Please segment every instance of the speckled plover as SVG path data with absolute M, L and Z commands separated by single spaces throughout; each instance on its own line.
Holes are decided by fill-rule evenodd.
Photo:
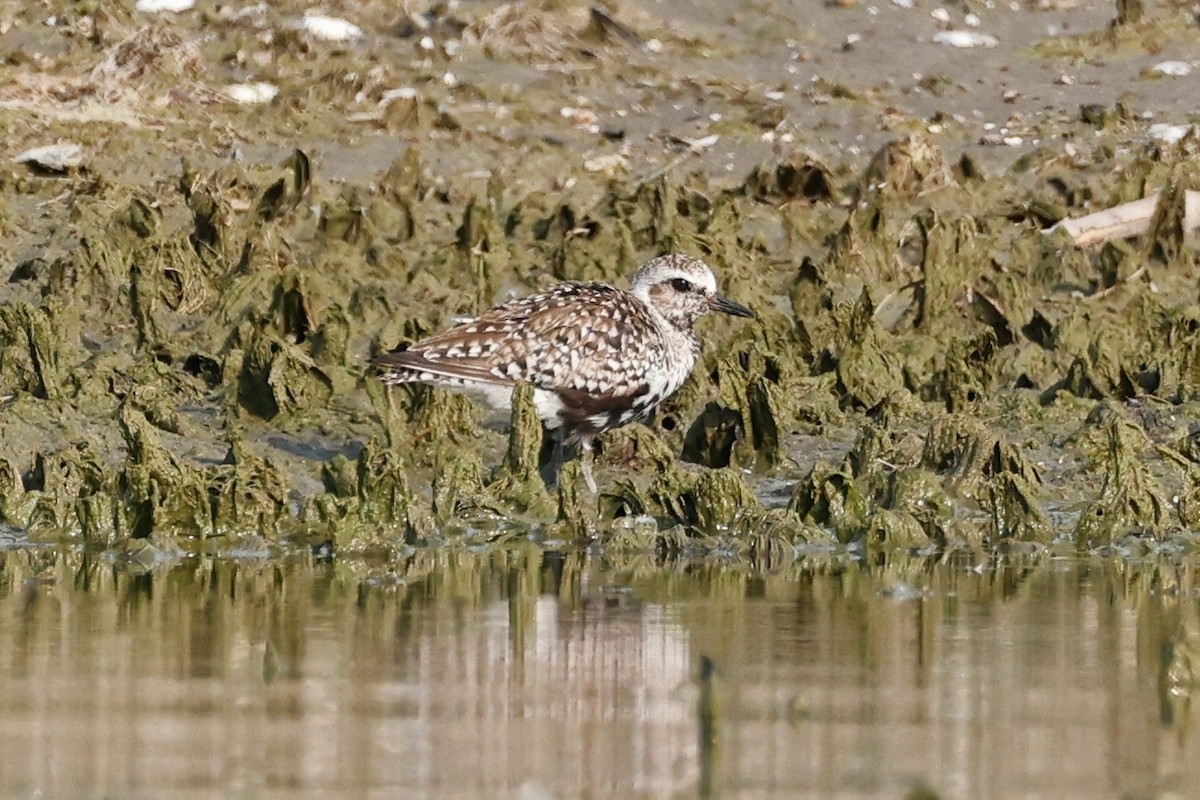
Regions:
M 592 441 L 598 434 L 645 417 L 683 384 L 697 361 L 701 345 L 693 327 L 698 318 L 712 311 L 753 318 L 753 311 L 718 294 L 713 272 L 703 261 L 686 255 L 668 254 L 649 261 L 635 273 L 629 292 L 599 283 L 565 282 L 544 292 L 504 303 L 475 318 L 374 360 L 387 384 L 418 382 L 481 394 L 495 408 L 509 407 L 513 387 L 520 381 L 531 383 L 536 411 L 547 429 L 558 433 L 560 442 L 579 443 L 583 458 L 583 474 L 591 491 L 597 491 L 591 469 Z

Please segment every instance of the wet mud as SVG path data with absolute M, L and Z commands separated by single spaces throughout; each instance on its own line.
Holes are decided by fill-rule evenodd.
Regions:
M 90 543 L 141 561 L 240 547 L 271 554 L 297 547 L 386 556 L 441 542 L 597 541 L 616 550 L 729 554 L 775 563 L 815 544 L 914 550 L 1021 548 L 1121 553 L 1192 548 L 1200 510 L 1200 316 L 1197 312 L 1197 251 L 1181 223 L 1183 191 L 1200 189 L 1200 135 L 1167 141 L 1148 135 L 1151 111 L 1166 122 L 1180 89 L 1151 66 L 1198 37 L 1195 17 L 1170 6 L 1135 20 L 1092 9 L 993 11 L 982 22 L 1004 32 L 1052 15 L 1095 24 L 1084 32 L 1004 41 L 1016 98 L 989 87 L 978 112 L 1002 115 L 1037 91 L 1071 91 L 1078 81 L 1041 81 L 1111 62 L 1136 76 L 1135 93 L 1054 96 L 1055 111 L 978 129 L 956 107 L 969 79 L 854 85 L 887 57 L 834 39 L 872 16 L 853 4 L 819 11 L 826 28 L 791 38 L 732 26 L 764 43 L 757 71 L 739 73 L 746 51 L 714 34 L 729 21 L 661 19 L 633 5 L 606 10 L 563 4 L 449 5 L 412 13 L 369 2 L 357 10 L 363 36 L 351 42 L 318 41 L 293 24 L 304 9 L 285 4 L 238 15 L 223 6 L 164 16 L 74 3 L 46 24 L 44 8 L 1 7 L 6 80 L 0 107 L 12 150 L 69 140 L 83 146 L 83 162 L 58 173 L 26 162 L 0 165 L 0 521 L 16 541 Z M 725 294 L 759 312 L 753 323 L 703 322 L 704 355 L 690 381 L 647 422 L 609 433 L 598 442 L 599 497 L 587 493 L 572 461 L 554 481 L 528 393 L 517 392 L 511 420 L 495 419 L 466 398 L 420 386 L 385 389 L 368 360 L 500 301 L 565 279 L 624 283 L 643 260 L 668 250 L 697 255 L 714 267 Z M 1147 236 L 1080 250 L 1054 223 L 1163 190 L 1165 198 Z M 267 104 L 238 105 L 223 86 L 268 79 L 280 90 Z M 814 72 L 804 92 L 760 74 L 790 65 Z M 910 45 L 926 53 L 930 32 L 908 32 Z

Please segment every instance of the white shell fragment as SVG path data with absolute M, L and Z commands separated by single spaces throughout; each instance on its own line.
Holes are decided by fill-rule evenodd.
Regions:
M 711 148 L 718 142 L 720 138 L 718 134 L 712 134 L 695 139 L 688 139 L 680 136 L 681 142 L 685 144 L 694 152 L 699 152 Z
M 992 35 L 971 30 L 953 30 L 936 33 L 932 38 L 935 43 L 942 44 L 959 48 L 994 47 L 998 45 L 998 39 Z
M 80 145 L 73 143 L 60 143 L 30 149 L 23 152 L 14 157 L 14 161 L 18 163 L 30 163 L 50 171 L 63 172 L 81 165 L 83 161 L 83 150 Z
M 364 32 L 358 26 L 344 19 L 318 14 L 307 14 L 300 20 L 300 27 L 307 33 L 317 38 L 329 41 L 346 41 L 362 37 Z
M 628 163 L 627 159 L 622 155 L 618 153 L 612 153 L 595 157 L 585 161 L 584 167 L 588 172 L 601 173 L 611 176 L 626 172 Z
M 401 87 L 399 88 L 386 90 L 383 94 L 380 99 L 379 105 L 384 106 L 396 100 L 409 100 L 419 98 L 419 93 L 414 87 Z
M 1151 68 L 1151 72 L 1168 77 L 1186 77 L 1192 72 L 1192 63 L 1181 61 L 1165 61 L 1157 64 Z
M 1192 129 L 1192 125 L 1175 125 L 1164 123 L 1156 123 L 1149 126 L 1148 135 L 1153 139 L 1171 144 L 1175 143 L 1183 139 Z
M 255 104 L 268 103 L 278 95 L 279 89 L 272 84 L 263 82 L 230 84 L 224 88 L 225 94 L 233 101 L 240 104 Z
M 194 5 L 194 0 L 138 0 L 135 6 L 136 11 L 148 13 L 157 13 L 164 12 L 177 13 L 191 9 Z

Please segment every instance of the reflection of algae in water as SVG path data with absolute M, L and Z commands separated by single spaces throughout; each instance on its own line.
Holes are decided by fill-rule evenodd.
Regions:
M 700 776 L 697 794 L 702 798 L 715 796 L 719 788 L 719 777 L 717 772 L 720 761 L 720 731 L 721 715 L 717 682 L 717 671 L 715 662 L 707 656 L 701 656 L 699 681 L 700 689 L 698 705 L 698 721 Z

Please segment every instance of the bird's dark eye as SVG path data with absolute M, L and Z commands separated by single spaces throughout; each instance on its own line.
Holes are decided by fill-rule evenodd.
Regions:
M 683 293 L 691 291 L 693 289 L 693 285 L 688 280 L 681 278 L 675 278 L 670 281 L 670 284 L 674 290 Z

